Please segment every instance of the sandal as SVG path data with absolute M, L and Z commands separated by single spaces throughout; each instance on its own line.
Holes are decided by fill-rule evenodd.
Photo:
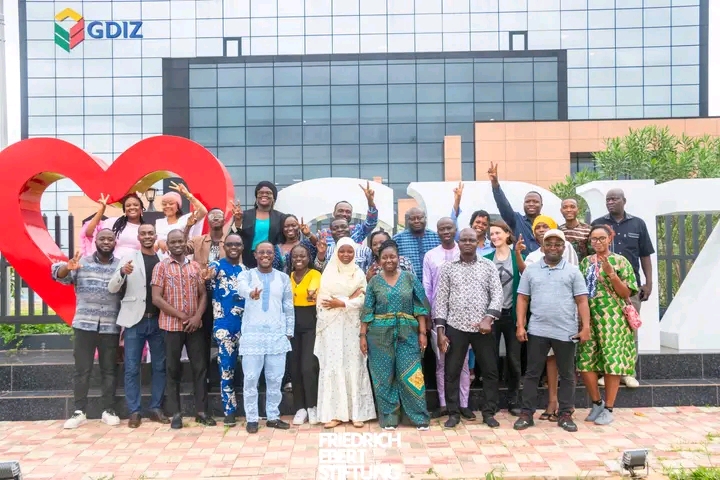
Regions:
M 352 422 L 353 426 L 353 427 L 358 428 L 362 428 L 364 426 L 364 422 L 358 421 L 354 421 L 356 422 Z
M 325 423 L 324 426 L 325 429 L 331 429 L 336 427 L 343 423 L 337 420 L 332 420 L 332 421 Z
M 546 410 L 546 411 L 541 414 L 539 418 L 539 420 L 550 421 L 556 422 L 558 419 L 557 411 L 555 412 L 551 412 Z

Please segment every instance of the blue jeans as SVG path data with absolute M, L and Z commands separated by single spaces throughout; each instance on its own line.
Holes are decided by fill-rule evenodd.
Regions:
M 279 406 L 282 399 L 281 384 L 285 371 L 286 353 L 272 355 L 242 355 L 242 365 L 244 376 L 243 398 L 247 422 L 258 422 L 259 417 L 258 408 L 258 383 L 260 375 L 264 368 L 266 387 L 266 411 L 267 421 L 276 420 L 280 418 Z
M 141 409 L 141 377 L 140 373 L 143 348 L 148 341 L 151 358 L 152 373 L 151 384 L 151 409 L 161 409 L 166 383 L 166 357 L 164 336 L 158 325 L 158 317 L 143 317 L 140 322 L 132 327 L 125 329 L 124 335 L 125 355 L 125 395 L 129 413 L 138 413 Z

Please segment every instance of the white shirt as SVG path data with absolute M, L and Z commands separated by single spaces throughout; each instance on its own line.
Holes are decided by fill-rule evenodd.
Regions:
M 166 241 L 170 231 L 177 229 L 184 231 L 184 230 L 191 215 L 191 213 L 187 213 L 178 218 L 177 222 L 173 224 L 169 224 L 166 217 L 161 218 L 156 221 L 155 225 L 157 237 L 157 242 Z M 190 230 L 188 238 L 193 238 L 194 236 L 198 236 L 202 234 L 203 221 L 199 220 Z M 169 255 L 159 250 L 158 255 L 161 260 L 165 259 Z

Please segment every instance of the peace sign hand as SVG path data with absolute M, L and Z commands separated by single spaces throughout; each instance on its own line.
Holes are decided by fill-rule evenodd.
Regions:
M 494 162 L 490 162 L 490 168 L 489 168 L 487 173 L 489 178 L 492 183 L 497 183 L 498 181 L 498 175 L 497 171 L 498 169 L 498 165 L 493 163 Z
M 328 247 L 326 239 L 322 236 L 318 241 L 316 247 L 318 255 L 322 254 L 324 258 L 325 253 L 326 254 Z
M 243 217 L 243 213 L 240 201 L 234 202 L 236 201 L 229 201 L 233 216 L 234 217 L 236 221 L 241 221 Z
M 374 204 L 374 194 L 375 194 L 374 190 L 372 190 L 370 186 L 369 181 L 367 181 L 366 187 L 364 187 L 360 184 L 359 186 L 363 191 L 366 197 L 369 206 Z
M 604 258 L 599 258 L 602 269 L 605 274 L 609 277 L 615 274 L 615 271 L 613 267 L 609 262 L 607 257 L 602 257 Z
M 185 197 L 188 198 L 190 197 L 190 193 L 188 189 L 186 188 L 184 184 L 178 184 L 172 181 L 170 182 L 170 186 L 169 188 L 176 191 Z
M 73 271 L 77 270 L 81 268 L 81 266 L 79 262 L 81 257 L 81 255 L 79 251 L 77 251 L 74 256 L 74 257 L 68 260 L 66 267 L 69 271 Z
M 515 247 L 515 249 L 518 253 L 522 253 L 526 248 L 522 234 L 521 233 L 518 237 Z
M 197 223 L 198 219 L 199 216 L 197 211 L 193 211 L 187 221 L 186 226 L 188 227 L 192 227 Z
M 453 189 L 456 204 L 457 203 L 459 203 L 462 197 L 463 193 L 464 185 L 462 181 L 460 181 L 457 187 Z
M 301 216 L 300 222 L 299 229 L 304 236 L 308 237 L 312 234 L 311 233 L 309 226 L 304 222 L 304 218 L 302 217 Z
M 206 281 L 212 280 L 215 276 L 216 273 L 215 268 L 209 267 L 211 268 L 206 268 L 201 270 L 201 277 Z
M 250 299 L 254 300 L 258 300 L 262 291 L 262 290 L 257 287 L 255 289 L 251 291 L 249 295 Z
M 98 202 L 102 207 L 103 209 L 106 208 L 110 199 L 110 197 L 109 195 L 105 195 L 101 193 L 100 198 L 98 201 Z

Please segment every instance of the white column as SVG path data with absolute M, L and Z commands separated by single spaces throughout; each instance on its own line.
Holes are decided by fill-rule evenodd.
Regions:
M 4 0 L 0 0 L 0 151 L 8 144 L 7 106 L 7 92 L 6 83 L 7 71 L 5 53 L 5 35 L 4 12 Z

